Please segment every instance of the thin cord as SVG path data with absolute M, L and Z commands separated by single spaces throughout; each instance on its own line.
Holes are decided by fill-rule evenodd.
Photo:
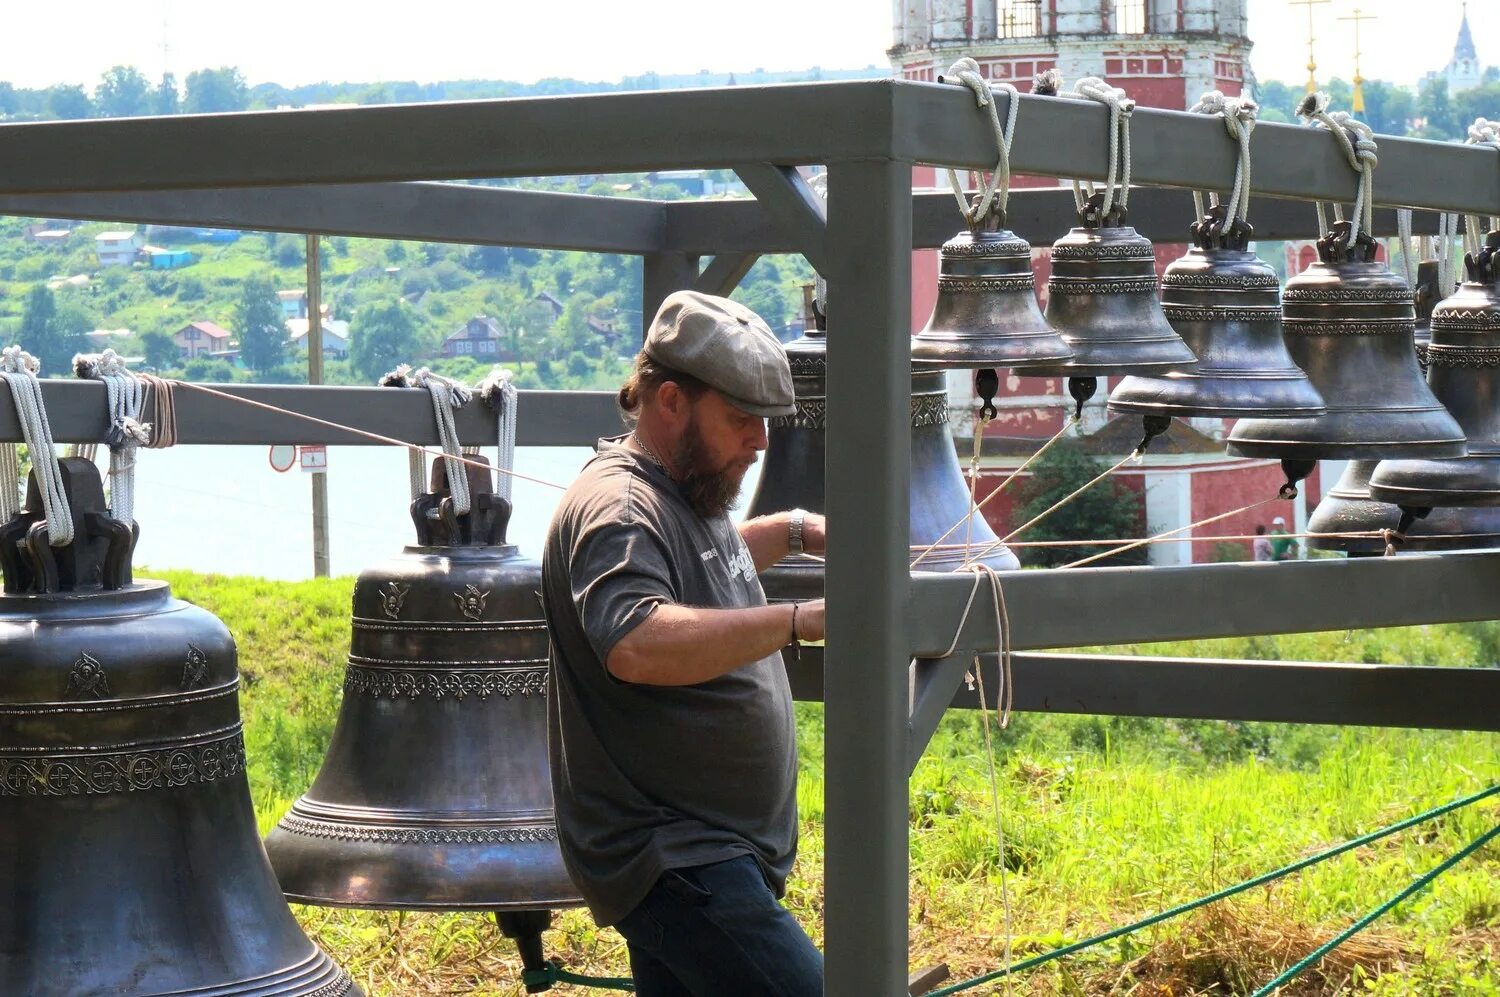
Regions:
M 1284 500 L 1283 496 L 1279 494 L 1268 498 L 1168 531 L 1123 546 L 1115 550 L 1103 552 L 1063 565 L 1064 568 L 1079 567 L 1109 557 L 1114 556 L 1147 544 L 1191 530 L 1195 528 L 1248 512 L 1272 502 Z
M 252 399 L 242 397 L 192 382 L 174 381 L 173 385 L 216 396 L 230 401 L 292 417 L 374 441 L 403 448 L 413 452 L 433 457 L 446 456 L 441 450 L 434 450 L 397 439 Z M 567 486 L 511 470 L 505 472 L 508 476 L 563 491 Z M 457 463 L 483 468 L 489 467 L 483 463 L 458 456 Z

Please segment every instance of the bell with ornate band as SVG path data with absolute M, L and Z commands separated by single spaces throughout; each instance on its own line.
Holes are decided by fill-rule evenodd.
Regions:
M 234 641 L 225 626 L 208 612 L 173 598 L 166 583 L 131 579 L 132 526 L 111 517 L 96 466 L 83 458 L 64 458 L 51 469 L 67 499 L 72 541 L 54 547 L 63 523 L 48 517 L 34 470 L 25 510 L 0 527 L 5 593 L 0 603 L 0 856 L 0 994 L 39 997 L 103 994 L 217 997 L 344 997 L 360 993 L 349 977 L 305 936 L 286 905 L 261 846 L 246 775 Z
M 546 743 L 547 632 L 539 607 L 540 566 L 505 540 L 511 503 L 493 493 L 488 470 L 467 466 L 471 508 L 458 511 L 441 459 L 434 463 L 430 489 L 411 503 L 418 542 L 358 576 L 353 597 L 353 630 L 341 708 L 323 765 L 312 785 L 267 837 L 266 847 L 286 895 L 297 902 L 340 907 L 434 911 L 493 911 L 506 935 L 518 939 L 527 970 L 543 967 L 540 937 L 553 909 L 582 903 L 563 866 L 556 835 Z

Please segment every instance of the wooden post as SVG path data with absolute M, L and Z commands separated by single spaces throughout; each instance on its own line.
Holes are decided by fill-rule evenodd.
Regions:
M 321 273 L 318 234 L 307 234 L 306 239 L 306 295 L 308 314 L 308 331 L 306 339 L 308 358 L 308 382 L 312 385 L 323 384 L 323 346 L 321 322 Z M 328 521 L 327 471 L 312 474 L 313 562 L 315 577 L 327 577 L 331 574 L 329 546 Z

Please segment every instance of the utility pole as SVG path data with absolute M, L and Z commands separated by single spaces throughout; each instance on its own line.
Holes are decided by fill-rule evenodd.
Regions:
M 1351 102 L 1351 112 L 1359 114 L 1364 113 L 1365 107 L 1362 90 L 1363 78 L 1360 71 L 1361 51 L 1361 39 L 1360 26 L 1362 21 L 1378 19 L 1376 15 L 1364 14 L 1356 5 L 1352 15 L 1339 17 L 1338 20 L 1353 21 L 1355 43 L 1354 62 L 1355 66 Z
M 1312 94 L 1317 91 L 1316 76 L 1316 63 L 1314 53 L 1315 34 L 1314 27 L 1314 6 L 1322 4 L 1328 4 L 1332 0 L 1289 0 L 1289 4 L 1293 6 L 1306 6 L 1308 11 L 1308 59 L 1307 68 L 1309 74 L 1305 93 Z
M 306 297 L 308 313 L 308 333 L 306 339 L 308 355 L 308 383 L 315 386 L 323 382 L 323 346 L 321 316 L 321 265 L 318 234 L 307 234 L 306 239 Z M 329 547 L 328 522 L 327 469 L 312 474 L 313 560 L 315 577 L 329 577 L 331 573 Z

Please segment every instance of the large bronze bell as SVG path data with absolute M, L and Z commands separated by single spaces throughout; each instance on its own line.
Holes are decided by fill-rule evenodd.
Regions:
M 34 476 L 25 511 L 0 528 L 6 594 L 0 598 L 0 850 L 0 993 L 22 997 L 77 997 L 84 994 L 177 995 L 184 997 L 334 997 L 360 993 L 348 976 L 305 936 L 284 902 L 258 837 L 245 768 L 234 641 L 222 623 L 202 609 L 177 601 L 164 582 L 131 580 L 132 528 L 109 517 L 98 471 L 89 460 L 65 457 L 59 467 L 76 534 L 71 545 L 53 549 Z
M 1500 267 L 1500 232 L 1491 232 L 1478 253 L 1465 258 L 1467 280 L 1450 296 L 1434 307 L 1431 318 L 1431 338 L 1427 352 L 1429 384 L 1434 394 L 1457 418 L 1468 440 L 1468 456 L 1456 459 L 1408 459 L 1382 461 L 1369 480 L 1372 499 L 1410 509 L 1430 509 L 1436 506 L 1500 506 L 1500 384 L 1496 384 L 1496 369 L 1500 364 L 1500 290 L 1497 286 L 1497 271 Z
M 1124 211 L 1116 205 L 1107 216 L 1100 214 L 1100 195 L 1095 195 L 1080 213 L 1081 224 L 1052 245 L 1052 269 L 1048 284 L 1047 321 L 1059 331 L 1075 357 L 1064 364 L 1039 367 L 1027 372 L 1037 376 L 1068 377 L 1079 406 L 1093 394 L 1099 376 L 1128 375 L 1158 376 L 1193 366 L 1196 357 L 1166 319 L 1158 298 L 1153 244 L 1125 223 Z
M 957 235 L 942 246 L 937 300 L 930 321 L 913 339 L 911 356 L 917 369 L 1008 368 L 1023 371 L 1040 364 L 1056 364 L 1069 360 L 1074 355 L 1058 333 L 1046 322 L 1036 300 L 1031 245 L 1002 226 L 1003 216 L 991 210 L 979 224 Z
M 1224 232 L 1224 209 L 1220 207 L 1192 226 L 1194 246 L 1167 268 L 1162 278 L 1162 307 L 1167 319 L 1199 360 L 1195 368 L 1150 377 L 1134 375 L 1124 378 L 1109 396 L 1110 412 L 1178 417 L 1315 416 L 1325 412 L 1322 400 L 1303 372 L 1291 360 L 1282 338 L 1279 283 L 1274 270 L 1249 251 L 1250 226 L 1240 221 Z
M 786 347 L 796 392 L 796 414 L 771 418 L 762 472 L 746 514 L 751 517 L 797 508 L 820 512 L 825 508 L 825 488 L 827 340 L 821 316 L 816 327 Z M 914 554 L 936 542 L 969 511 L 969 497 L 949 427 L 948 403 L 943 371 L 913 372 L 911 394 L 909 538 Z M 761 575 L 768 598 L 775 600 L 816 598 L 822 593 L 823 562 L 805 557 L 791 557 Z M 964 562 L 966 538 L 975 552 L 997 543 L 997 538 L 981 513 L 974 514 L 969 527 L 960 527 L 936 550 L 921 559 L 920 570 L 954 571 Z M 996 546 L 978 560 L 999 570 L 1016 569 L 1020 564 L 1008 547 Z
M 287 897 L 300 902 L 332 906 L 430 911 L 477 910 L 497 912 L 502 928 L 538 953 L 526 963 L 540 963 L 538 934 L 547 924 L 547 910 L 582 903 L 564 868 L 557 840 L 546 744 L 548 639 L 539 601 L 540 566 L 505 540 L 511 504 L 493 494 L 488 471 L 468 467 L 472 510 L 456 514 L 440 460 L 434 464 L 431 490 L 412 503 L 418 543 L 358 576 L 353 597 L 353 626 L 342 705 L 323 765 L 314 782 L 267 837 L 267 849 Z
M 1347 552 L 1352 556 L 1380 555 L 1386 552 L 1388 540 L 1380 533 L 1397 530 L 1403 517 L 1401 508 L 1372 500 L 1369 488 L 1370 479 L 1379 462 L 1372 460 L 1350 461 L 1334 487 L 1325 496 L 1308 519 L 1308 531 L 1316 534 L 1373 533 L 1378 535 L 1350 537 L 1340 536 L 1313 536 L 1308 543 L 1315 549 Z M 1436 507 L 1427 517 L 1410 522 L 1398 542 L 1398 551 L 1437 551 L 1500 548 L 1500 506 Z
M 1318 243 L 1319 260 L 1288 282 L 1283 292 L 1283 326 L 1292 360 L 1306 372 L 1328 406 L 1326 415 L 1289 418 L 1245 418 L 1236 423 L 1228 437 L 1228 451 L 1237 456 L 1312 459 L 1348 459 L 1394 457 L 1458 457 L 1465 452 L 1463 429 L 1431 393 L 1418 366 L 1413 344 L 1414 316 L 1411 291 L 1403 280 L 1375 258 L 1376 243 L 1363 231 L 1353 247 L 1348 246 L 1349 222 L 1337 222 Z

